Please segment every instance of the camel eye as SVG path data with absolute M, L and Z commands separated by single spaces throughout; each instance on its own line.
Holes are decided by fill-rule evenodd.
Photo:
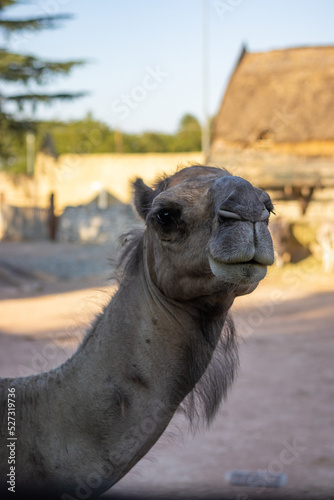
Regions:
M 157 220 L 160 225 L 166 225 L 172 223 L 174 220 L 174 218 L 171 210 L 167 209 L 161 209 L 156 215 Z
M 170 232 L 174 228 L 179 228 L 180 221 L 181 215 L 181 210 L 176 207 L 165 207 L 157 211 L 155 215 L 156 220 L 159 225 L 164 232 Z

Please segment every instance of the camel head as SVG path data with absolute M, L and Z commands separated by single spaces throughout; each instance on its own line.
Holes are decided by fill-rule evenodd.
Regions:
M 182 301 L 211 296 L 220 292 L 233 292 L 234 296 L 250 293 L 266 275 L 267 266 L 274 263 L 274 255 L 272 242 L 268 227 L 268 220 L 273 207 L 269 195 L 260 189 L 254 187 L 245 179 L 231 175 L 226 171 L 217 168 L 200 166 L 191 166 L 183 169 L 156 184 L 154 189 L 147 187 L 141 179 L 137 179 L 134 184 L 136 209 L 146 223 L 144 238 L 144 248 L 148 268 L 152 280 L 165 296 Z

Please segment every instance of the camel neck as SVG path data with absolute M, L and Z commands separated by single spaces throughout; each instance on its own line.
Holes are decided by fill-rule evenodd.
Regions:
M 221 317 L 219 322 L 204 325 L 195 309 L 165 298 L 150 279 L 145 263 L 142 258 L 129 275 L 125 275 L 117 292 L 95 323 L 74 355 L 62 367 L 37 377 L 32 377 L 18 401 L 21 406 L 19 427 L 27 436 L 23 452 L 20 456 L 23 477 L 29 478 L 32 473 L 42 482 L 46 475 L 54 478 L 55 483 L 66 483 L 75 492 L 77 481 L 83 481 L 93 473 L 99 477 L 98 484 L 92 493 L 100 493 L 123 477 L 148 451 L 164 431 L 181 402 L 194 387 L 207 368 L 217 344 L 225 317 Z M 32 455 L 39 456 L 48 450 L 49 460 L 38 471 Z M 51 441 L 57 436 L 57 446 Z
M 83 375 L 78 382 L 80 386 L 87 378 L 87 370 L 92 370 L 91 378 L 96 380 L 96 387 L 88 400 L 98 398 L 103 414 L 110 417 L 104 421 L 106 426 L 94 429 L 95 437 L 105 436 L 99 447 L 112 465 L 113 471 L 113 483 L 120 479 L 149 450 L 166 428 L 176 409 L 201 376 L 211 358 L 214 346 L 207 343 L 203 338 L 198 320 L 194 315 L 194 311 L 184 310 L 180 304 L 165 299 L 159 291 L 149 279 L 142 261 L 136 271 L 124 279 L 114 297 L 79 350 L 80 356 L 77 361 L 82 368 Z M 197 357 L 202 359 L 200 366 L 196 366 L 194 361 Z M 100 422 L 104 419 L 91 415 L 95 422 Z M 201 351 L 201 357 L 193 354 L 194 349 Z M 85 390 L 85 399 L 87 402 L 87 390 Z M 92 360 L 88 365 L 87 358 Z

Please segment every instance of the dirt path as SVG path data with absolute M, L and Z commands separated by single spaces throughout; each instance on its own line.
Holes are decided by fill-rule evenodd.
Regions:
M 220 497 L 239 500 L 286 497 L 296 494 L 300 498 L 334 499 L 334 279 L 320 274 L 319 270 L 306 267 L 291 267 L 280 276 L 276 271 L 250 296 L 239 298 L 234 307 L 234 314 L 241 337 L 241 368 L 237 382 L 211 428 L 192 435 L 184 432 L 185 425 L 180 417 L 175 418 L 166 434 L 140 463 L 122 480 L 111 491 L 125 495 L 132 493 L 152 495 L 167 493 L 175 497 L 215 494 Z M 0 376 L 23 375 L 48 369 L 62 361 L 74 350 L 90 320 L 113 291 L 91 280 L 88 287 L 71 291 L 58 283 L 50 285 L 46 295 L 31 297 L 9 298 L 0 302 Z M 287 483 L 282 489 L 265 491 L 230 486 L 224 476 L 231 469 L 278 471 L 287 474 Z

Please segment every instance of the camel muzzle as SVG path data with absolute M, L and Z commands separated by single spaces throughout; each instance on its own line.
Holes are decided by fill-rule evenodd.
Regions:
M 274 254 L 271 236 L 267 227 L 268 220 L 270 215 L 270 207 L 265 205 L 267 196 L 261 190 L 257 190 L 247 181 L 239 177 L 227 176 L 217 180 L 213 187 L 213 192 L 218 222 L 209 243 L 209 262 L 212 273 L 218 278 L 227 282 L 236 283 L 246 282 L 251 283 L 258 282 L 266 276 L 267 266 L 274 264 Z

